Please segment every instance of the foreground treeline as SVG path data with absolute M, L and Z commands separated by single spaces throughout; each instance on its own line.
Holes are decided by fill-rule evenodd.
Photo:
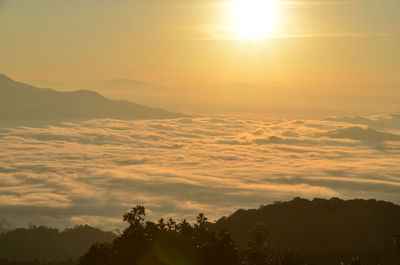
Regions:
M 266 229 L 263 225 L 255 225 L 249 232 L 249 238 L 244 246 L 237 246 L 226 230 L 211 230 L 206 217 L 199 213 L 196 224 L 191 224 L 184 220 L 178 223 L 171 219 L 167 221 L 161 219 L 157 222 L 145 221 L 145 208 L 141 205 L 124 214 L 124 221 L 128 222 L 128 227 L 111 243 L 95 244 L 90 249 L 79 261 L 79 265 L 198 265 L 303 265 L 320 264 L 313 257 L 301 252 L 278 250 L 269 242 Z M 365 264 L 383 264 L 378 260 L 365 262 L 362 257 L 353 257 L 336 264 L 360 265 Z M 400 236 L 392 238 L 393 248 L 400 247 Z M 400 264 L 400 253 L 389 264 Z M 341 253 L 336 253 L 339 257 Z
M 174 265 L 211 265 L 215 264 L 228 265 L 312 265 L 355 265 L 359 264 L 372 265 L 400 265 L 400 206 L 392 203 L 374 200 L 312 199 L 295 198 L 286 202 L 278 202 L 255 209 L 238 210 L 230 216 L 224 217 L 213 223 L 208 222 L 204 215 L 200 214 L 193 225 L 185 221 L 178 222 L 161 219 L 156 222 L 146 220 L 144 207 L 140 206 L 125 214 L 126 229 L 118 236 L 89 226 L 79 226 L 61 231 L 57 229 L 40 226 L 33 226 L 11 230 L 2 229 L 0 224 L 0 265 Z

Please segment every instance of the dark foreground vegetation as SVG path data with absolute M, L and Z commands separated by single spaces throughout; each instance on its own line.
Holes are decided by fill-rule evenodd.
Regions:
M 101 240 L 91 246 L 87 252 L 78 259 L 71 258 L 66 261 L 60 261 L 61 259 L 30 261 L 35 259 L 1 259 L 5 255 L 0 255 L 0 265 L 168 265 L 307 265 L 315 264 L 328 265 L 400 265 L 400 207 L 394 204 L 372 200 L 359 200 L 345 201 L 337 199 L 326 200 L 316 199 L 311 201 L 297 198 L 292 201 L 263 206 L 256 210 L 240 210 L 228 217 L 222 218 L 215 223 L 208 223 L 204 214 L 198 214 L 196 223 L 190 224 L 185 220 L 177 222 L 172 219 L 167 220 L 161 219 L 156 222 L 146 220 L 145 207 L 137 206 L 122 216 L 128 227 L 115 239 Z M 69 245 L 62 245 L 63 251 L 71 251 L 75 244 L 72 240 Z M 57 251 L 42 244 L 36 251 L 42 248 L 44 252 Z M 82 241 L 91 236 L 82 235 Z M 0 241 L 4 239 L 4 234 Z
M 124 219 L 129 225 L 118 238 L 111 243 L 93 245 L 88 252 L 79 261 L 79 265 L 140 265 L 144 264 L 153 265 L 173 264 L 212 265 L 285 265 L 340 264 L 358 265 L 365 264 L 387 264 L 400 265 L 400 259 L 400 244 L 400 235 L 393 235 L 387 239 L 391 246 L 374 249 L 363 249 L 344 244 L 329 249 L 313 248 L 306 248 L 299 245 L 298 249 L 278 248 L 269 240 L 268 230 L 264 224 L 255 224 L 246 231 L 247 239 L 244 244 L 236 244 L 226 229 L 215 229 L 216 225 L 206 223 L 207 219 L 203 214 L 199 214 L 196 223 L 192 225 L 185 221 L 177 223 L 172 219 L 167 220 L 161 219 L 157 222 L 145 221 L 145 210 L 143 206 L 139 206 L 124 215 Z M 243 222 L 242 229 L 246 227 L 247 223 Z M 319 225 L 315 223 L 316 233 Z M 350 229 L 348 233 L 354 233 Z M 310 234 L 310 240 L 314 236 Z M 351 256 L 359 253 L 359 256 Z M 365 231 L 366 234 L 372 231 Z
M 99 229 L 88 226 L 77 226 L 60 232 L 58 229 L 41 226 L 31 226 L 27 228 L 20 228 L 5 232 L 0 234 L 0 265 L 11 264 L 17 264 L 10 261 L 16 260 L 21 261 L 31 261 L 36 260 L 36 262 L 30 262 L 30 264 L 37 264 L 41 262 L 49 263 L 55 260 L 60 261 L 59 265 L 72 263 L 85 253 L 92 244 L 99 242 L 110 242 L 117 236 L 110 232 L 104 232 Z

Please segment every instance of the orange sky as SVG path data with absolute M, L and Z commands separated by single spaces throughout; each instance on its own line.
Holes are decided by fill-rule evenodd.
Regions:
M 96 81 L 123 78 L 146 81 L 160 85 L 225 85 L 239 83 L 333 91 L 356 97 L 363 93 L 400 97 L 399 85 L 400 53 L 400 18 L 397 12 L 400 7 L 400 2 L 395 0 L 363 0 L 355 1 L 341 0 L 305 1 L 301 0 L 285 1 L 277 0 L 275 30 L 273 34 L 262 39 L 242 40 L 230 30 L 232 26 L 232 1 L 190 0 L 151 0 L 147 1 L 107 0 L 68 1 L 38 0 L 2 0 L 0 6 L 0 71 L 16 79 L 39 84 Z

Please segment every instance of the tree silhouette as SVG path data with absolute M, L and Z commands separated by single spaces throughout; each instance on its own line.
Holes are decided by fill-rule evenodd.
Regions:
M 178 223 L 171 219 L 166 222 L 162 218 L 155 222 L 145 220 L 146 213 L 144 206 L 138 206 L 123 215 L 123 220 L 128 223 L 128 227 L 123 231 L 121 235 L 110 244 L 99 244 L 93 245 L 90 249 L 79 261 L 79 265 L 137 265 L 141 264 L 154 265 L 171 264 L 216 265 L 226 264 L 235 265 L 240 265 L 238 251 L 229 234 L 224 231 L 210 231 L 206 224 L 207 219 L 204 214 L 197 215 L 197 222 L 193 225 L 185 220 Z
M 318 252 L 308 249 L 295 249 L 285 248 L 284 252 L 278 251 L 271 243 L 265 225 L 256 225 L 249 229 L 247 243 L 236 245 L 227 231 L 222 228 L 217 229 L 211 224 L 207 222 L 206 216 L 201 212 L 192 224 L 185 219 L 177 223 L 172 217 L 167 220 L 162 218 L 156 221 L 146 220 L 146 209 L 142 206 L 137 206 L 124 214 L 123 219 L 128 225 L 119 236 L 110 244 L 95 244 L 89 250 L 79 261 L 78 265 L 212 265 L 306 265 L 313 261 L 317 264 L 339 264 L 341 259 L 346 260 L 353 256 L 361 256 L 371 264 L 393 264 L 393 256 L 385 260 L 383 256 L 376 256 L 367 249 L 365 252 L 354 251 L 354 249 L 335 248 Z M 343 265 L 366 265 L 358 258 L 354 258 L 347 262 L 342 262 Z M 399 249 L 400 241 L 399 234 L 394 241 L 395 246 Z M 298 200 L 298 203 L 306 203 Z
M 136 226 L 142 224 L 146 215 L 144 206 L 140 205 L 133 208 L 132 209 L 132 210 L 128 212 L 123 215 L 123 221 L 127 221 L 131 226 Z
M 197 216 L 193 224 L 184 219 L 178 222 L 171 218 L 167 220 L 162 218 L 156 221 L 149 221 L 146 217 L 146 211 L 144 206 L 140 205 L 123 214 L 123 220 L 126 224 L 126 228 L 117 237 L 109 232 L 104 232 L 98 229 L 85 225 L 67 229 L 61 232 L 57 229 L 31 225 L 27 228 L 20 228 L 0 233 L 0 265 L 75 265 L 76 259 L 80 256 L 79 265 L 220 265 L 309 265 L 314 264 L 335 265 L 339 264 L 346 265 L 382 264 L 391 265 L 399 265 L 400 250 L 400 234 L 395 234 L 398 230 L 394 228 L 385 233 L 386 245 L 378 245 L 374 248 L 360 248 L 360 244 L 354 245 L 351 240 L 346 240 L 336 234 L 337 230 L 333 229 L 328 235 L 332 237 L 338 237 L 341 241 L 336 238 L 334 242 L 342 242 L 343 245 L 332 246 L 328 248 L 321 248 L 319 244 L 326 241 L 325 237 L 311 248 L 305 244 L 286 245 L 279 242 L 279 238 L 275 232 L 280 228 L 269 221 L 278 215 L 279 226 L 286 227 L 286 234 L 279 234 L 292 239 L 296 236 L 308 235 L 312 239 L 311 230 L 305 229 L 306 233 L 295 233 L 302 230 L 308 223 L 318 223 L 322 219 L 299 221 L 302 226 L 295 229 L 291 226 L 292 222 L 284 222 L 288 216 L 280 210 L 266 219 L 264 215 L 255 221 L 253 219 L 257 211 L 247 215 L 243 209 L 235 214 L 241 218 L 232 225 L 220 226 L 207 222 L 207 218 L 202 212 Z M 329 218 L 335 218 L 336 211 L 332 211 L 336 206 L 337 200 L 324 201 L 316 200 L 324 207 L 317 207 L 318 212 Z M 265 225 L 256 225 L 247 230 L 247 241 L 233 241 L 227 229 L 235 236 L 240 235 L 246 230 L 236 228 L 240 226 L 249 227 L 255 223 L 261 223 L 268 224 L 269 234 Z M 289 212 L 296 212 L 299 207 L 303 208 L 311 202 L 304 200 L 296 199 L 294 205 L 290 204 Z M 273 204 L 273 207 L 288 207 L 287 203 Z M 270 242 L 275 242 L 281 246 L 280 252 Z M 315 217 L 314 210 L 306 212 Z M 347 232 L 355 233 L 350 228 Z M 373 205 L 378 205 L 372 200 Z M 362 257 L 362 259 L 350 257 Z M 369 230 L 362 230 L 369 233 Z M 366 238 L 361 235 L 361 239 Z

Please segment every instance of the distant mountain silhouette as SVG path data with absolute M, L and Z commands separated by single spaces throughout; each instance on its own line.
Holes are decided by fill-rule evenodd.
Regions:
M 3 259 L 26 261 L 36 260 L 45 261 L 76 259 L 85 253 L 92 244 L 99 243 L 110 242 L 116 237 L 113 233 L 101 231 L 102 230 L 85 225 L 83 226 L 77 226 L 73 228 L 67 229 L 61 232 L 57 229 L 40 226 L 32 226 L 28 228 L 19 228 L 0 234 L 0 260 Z
M 293 249 L 299 248 L 320 249 L 338 246 L 349 246 L 359 248 L 391 248 L 392 240 L 395 234 L 400 232 L 400 206 L 387 202 L 372 200 L 342 200 L 337 198 L 308 200 L 299 198 L 286 202 L 280 202 L 255 209 L 247 210 L 240 209 L 230 216 L 219 219 L 213 226 L 219 229 L 224 228 L 228 230 L 236 242 L 243 244 L 246 240 L 246 230 L 257 224 L 262 224 L 266 226 L 271 240 L 278 246 Z
M 68 92 L 60 92 L 52 89 L 44 88 L 39 88 L 15 81 L 4 75 L 0 75 L 0 119 L 83 119 L 104 118 L 127 119 L 163 119 L 185 117 L 182 114 L 171 112 L 157 108 L 153 108 L 122 100 L 110 100 L 93 91 L 83 90 Z
M 96 86 L 96 85 L 100 88 L 109 88 L 110 86 L 115 88 L 115 87 L 131 89 L 140 88 L 148 88 L 153 89 L 157 87 L 152 84 L 145 82 L 137 80 L 133 80 L 120 78 L 119 79 L 115 79 L 107 81 L 99 82 L 92 82 L 91 84 L 92 86 Z
M 344 122 L 351 123 L 357 125 L 365 125 L 369 127 L 374 129 L 385 130 L 396 130 L 400 129 L 400 112 L 396 112 L 398 113 L 393 113 L 381 115 L 376 115 L 369 117 L 356 116 L 354 117 L 345 117 L 343 118 L 333 117 L 326 119 L 327 121 Z
M 367 141 L 400 141 L 400 136 L 396 134 L 381 132 L 371 128 L 365 128 L 357 126 L 352 126 L 354 127 L 350 127 L 333 131 L 327 133 L 327 136 L 334 138 L 350 139 L 354 140 Z

